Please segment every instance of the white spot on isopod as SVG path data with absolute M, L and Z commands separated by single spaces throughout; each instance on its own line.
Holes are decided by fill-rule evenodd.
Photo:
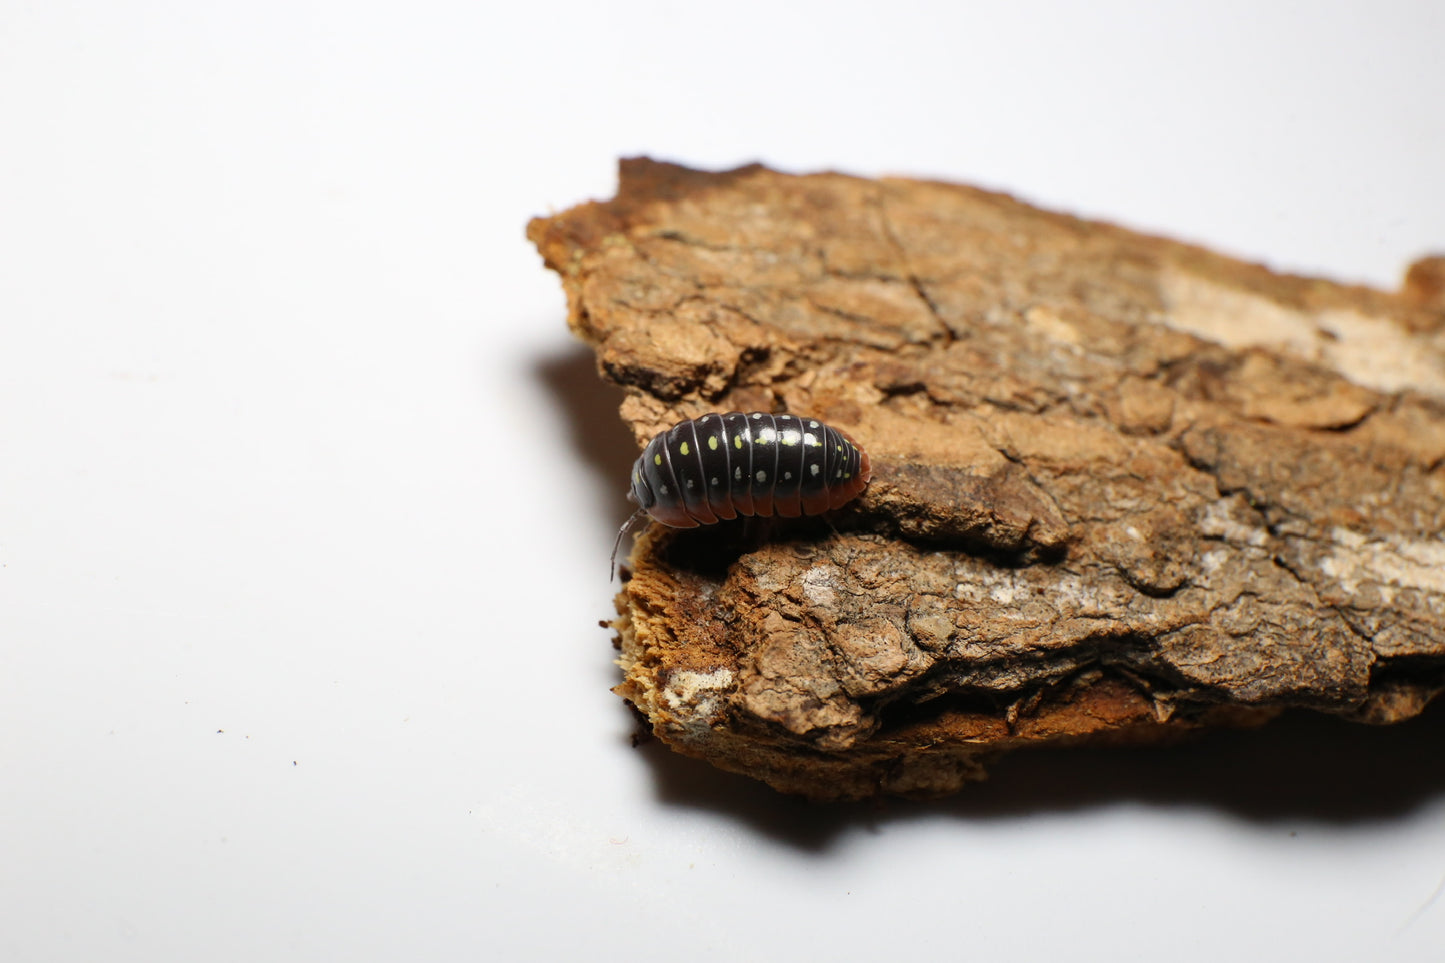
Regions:
M 763 470 L 759 470 L 756 474 L 756 478 L 757 482 L 762 483 L 766 482 L 767 477 L 767 473 Z
M 815 463 L 809 466 L 810 470 L 810 474 L 814 477 L 818 475 L 820 471 L 820 466 Z

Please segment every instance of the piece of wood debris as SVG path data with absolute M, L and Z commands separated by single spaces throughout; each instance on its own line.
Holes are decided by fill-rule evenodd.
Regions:
M 1160 739 L 1196 726 L 1256 724 L 1291 706 L 1383 723 L 1414 716 L 1445 684 L 1445 259 L 1420 261 L 1399 294 L 1281 275 L 1191 246 L 1033 208 L 1000 194 L 940 183 L 779 174 L 756 166 L 713 174 L 637 159 L 623 163 L 618 197 L 532 222 L 529 235 L 567 288 L 570 327 L 596 349 L 601 374 L 627 390 L 621 413 L 640 443 L 675 421 L 728 410 L 794 411 L 843 427 L 871 453 L 875 478 L 860 500 L 824 520 L 731 523 L 679 532 L 652 525 L 638 541 L 618 603 L 624 681 L 617 687 L 672 749 L 817 799 L 946 793 L 981 775 L 990 755 L 1025 745 Z

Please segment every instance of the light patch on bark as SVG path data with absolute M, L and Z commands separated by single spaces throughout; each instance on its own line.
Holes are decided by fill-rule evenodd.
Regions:
M 1320 569 L 1326 575 L 1336 580 L 1347 593 L 1353 594 L 1363 581 L 1421 590 L 1445 595 L 1445 542 L 1428 542 L 1408 540 L 1390 536 L 1372 539 L 1338 526 L 1330 533 L 1337 548 L 1320 560 Z
M 801 580 L 805 600 L 814 607 L 831 610 L 837 602 L 835 587 L 837 583 L 838 571 L 834 565 L 818 565 L 806 571 Z
M 1261 296 L 1176 269 L 1162 271 L 1159 283 L 1166 306 L 1164 323 L 1232 349 L 1263 347 L 1287 351 L 1305 360 L 1332 369 L 1355 384 L 1389 393 L 1411 389 L 1445 398 L 1445 344 L 1424 342 L 1387 318 L 1371 316 L 1355 309 L 1334 309 L 1317 312 L 1302 311 Z
M 1205 509 L 1199 522 L 1200 534 L 1221 538 L 1232 544 L 1262 547 L 1268 540 L 1268 533 L 1263 527 L 1246 525 L 1234 517 L 1234 499 L 1220 499 L 1209 504 Z
M 674 715 L 672 720 L 677 726 L 675 733 L 685 739 L 690 737 L 703 738 L 711 732 L 712 727 L 725 717 L 727 695 L 733 686 L 735 675 L 731 669 L 723 667 L 709 672 L 677 671 L 670 674 L 667 685 L 661 693 L 664 702 Z

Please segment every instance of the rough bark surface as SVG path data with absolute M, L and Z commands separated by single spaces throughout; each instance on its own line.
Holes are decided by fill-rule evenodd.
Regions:
M 1305 707 L 1378 723 L 1411 717 L 1445 685 L 1445 260 L 1420 261 L 1398 294 L 1279 274 L 1190 246 L 1033 208 L 1002 195 L 943 183 L 779 174 L 759 167 L 711 174 L 643 160 L 623 162 L 619 196 L 531 223 L 530 236 L 568 291 L 571 329 L 596 348 L 601 373 L 628 391 L 621 413 L 640 444 L 673 422 L 715 410 L 802 412 L 843 427 L 871 453 L 875 478 L 860 500 L 825 520 L 722 525 L 679 533 L 652 525 L 638 541 L 618 604 L 624 681 L 617 687 L 673 749 L 815 799 L 947 792 L 980 775 L 990 754 L 1028 744 L 1163 738 L 1192 726 L 1259 723 L 1285 707 Z

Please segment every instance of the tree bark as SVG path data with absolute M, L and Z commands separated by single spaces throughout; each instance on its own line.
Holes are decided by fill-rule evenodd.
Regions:
M 683 532 L 651 525 L 638 541 L 618 603 L 623 695 L 673 749 L 816 799 L 949 792 L 981 774 L 990 754 L 1038 743 L 1156 740 L 1198 726 L 1255 724 L 1290 706 L 1387 723 L 1415 715 L 1445 684 L 1445 259 L 1417 263 L 1399 294 L 1281 275 L 1188 245 L 1029 207 L 1005 196 L 957 185 L 836 175 L 790 176 L 755 167 L 713 174 L 638 159 L 623 163 L 618 197 L 532 222 L 528 234 L 567 288 L 570 327 L 596 349 L 601 374 L 628 391 L 620 412 L 640 443 L 676 421 L 715 411 L 791 411 L 845 428 L 871 455 L 875 476 L 861 499 L 822 520 L 732 522 Z

